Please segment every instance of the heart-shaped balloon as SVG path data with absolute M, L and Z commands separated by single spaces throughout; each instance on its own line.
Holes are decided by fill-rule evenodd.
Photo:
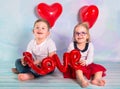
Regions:
M 57 3 L 53 3 L 52 5 L 48 5 L 44 3 L 39 3 L 41 4 L 38 4 L 37 8 L 37 12 L 40 17 L 47 20 L 50 24 L 50 25 L 52 28 L 55 22 L 62 12 L 62 8 L 61 4 Z
M 90 29 L 92 26 L 93 26 L 97 19 L 99 12 L 98 8 L 94 5 L 89 5 L 91 6 L 83 6 L 79 11 L 79 15 L 81 23 L 82 22 L 88 22 L 89 26 Z

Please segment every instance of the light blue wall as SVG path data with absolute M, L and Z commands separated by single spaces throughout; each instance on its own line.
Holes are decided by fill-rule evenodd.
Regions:
M 101 61 L 105 60 L 106 61 L 120 61 L 120 31 L 119 27 L 120 19 L 120 8 L 119 6 L 120 0 L 115 0 L 113 4 L 113 0 L 1 0 L 0 3 L 0 60 L 6 62 L 13 62 L 18 58 L 22 56 L 22 52 L 24 52 L 29 41 L 33 38 L 32 29 L 35 20 L 39 18 L 36 14 L 35 7 L 40 3 L 52 4 L 56 2 L 60 3 L 62 5 L 63 9 L 61 16 L 58 18 L 54 26 L 51 30 L 51 36 L 56 43 L 58 51 L 57 51 L 60 57 L 62 57 L 62 54 L 65 52 L 68 45 L 72 38 L 72 34 L 74 26 L 76 25 L 78 21 L 77 20 L 78 12 L 81 7 L 85 5 L 89 5 L 93 4 L 97 6 L 99 10 L 99 14 L 98 18 L 96 22 L 90 30 L 91 37 L 95 47 L 95 60 Z

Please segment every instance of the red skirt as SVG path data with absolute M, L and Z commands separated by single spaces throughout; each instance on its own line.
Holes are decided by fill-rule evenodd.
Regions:
M 106 70 L 104 66 L 97 64 L 93 63 L 87 66 L 80 66 L 82 67 L 78 70 L 82 70 L 84 75 L 84 77 L 85 75 L 87 79 L 89 79 L 97 72 L 102 71 L 103 72 L 102 76 L 103 76 L 107 75 L 105 73 Z M 74 69 L 70 66 L 68 66 L 68 68 L 66 72 L 64 73 L 63 74 L 64 79 L 65 78 L 69 78 L 76 79 L 76 76 L 75 69 Z

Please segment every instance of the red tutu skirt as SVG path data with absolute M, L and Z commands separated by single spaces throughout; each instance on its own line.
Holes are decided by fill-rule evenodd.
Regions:
M 84 77 L 85 75 L 88 80 L 97 72 L 102 71 L 103 72 L 102 76 L 103 76 L 107 75 L 105 73 L 106 70 L 104 66 L 97 64 L 93 63 L 87 66 L 80 66 L 82 67 L 78 70 L 82 70 L 84 75 Z M 63 77 L 65 78 L 69 78 L 76 79 L 76 76 L 75 69 L 74 69 L 70 66 L 69 65 L 67 71 L 63 73 Z

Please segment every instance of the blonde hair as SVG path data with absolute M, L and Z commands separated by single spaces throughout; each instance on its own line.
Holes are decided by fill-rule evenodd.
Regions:
M 88 22 L 84 22 L 82 23 L 78 23 L 74 28 L 73 37 L 74 39 L 75 33 L 75 29 L 80 26 L 84 27 L 84 29 L 85 27 L 87 32 L 88 38 L 87 40 L 86 40 L 88 44 L 90 41 L 90 35 L 89 30 L 89 26 Z M 75 39 L 74 40 L 75 42 Z

